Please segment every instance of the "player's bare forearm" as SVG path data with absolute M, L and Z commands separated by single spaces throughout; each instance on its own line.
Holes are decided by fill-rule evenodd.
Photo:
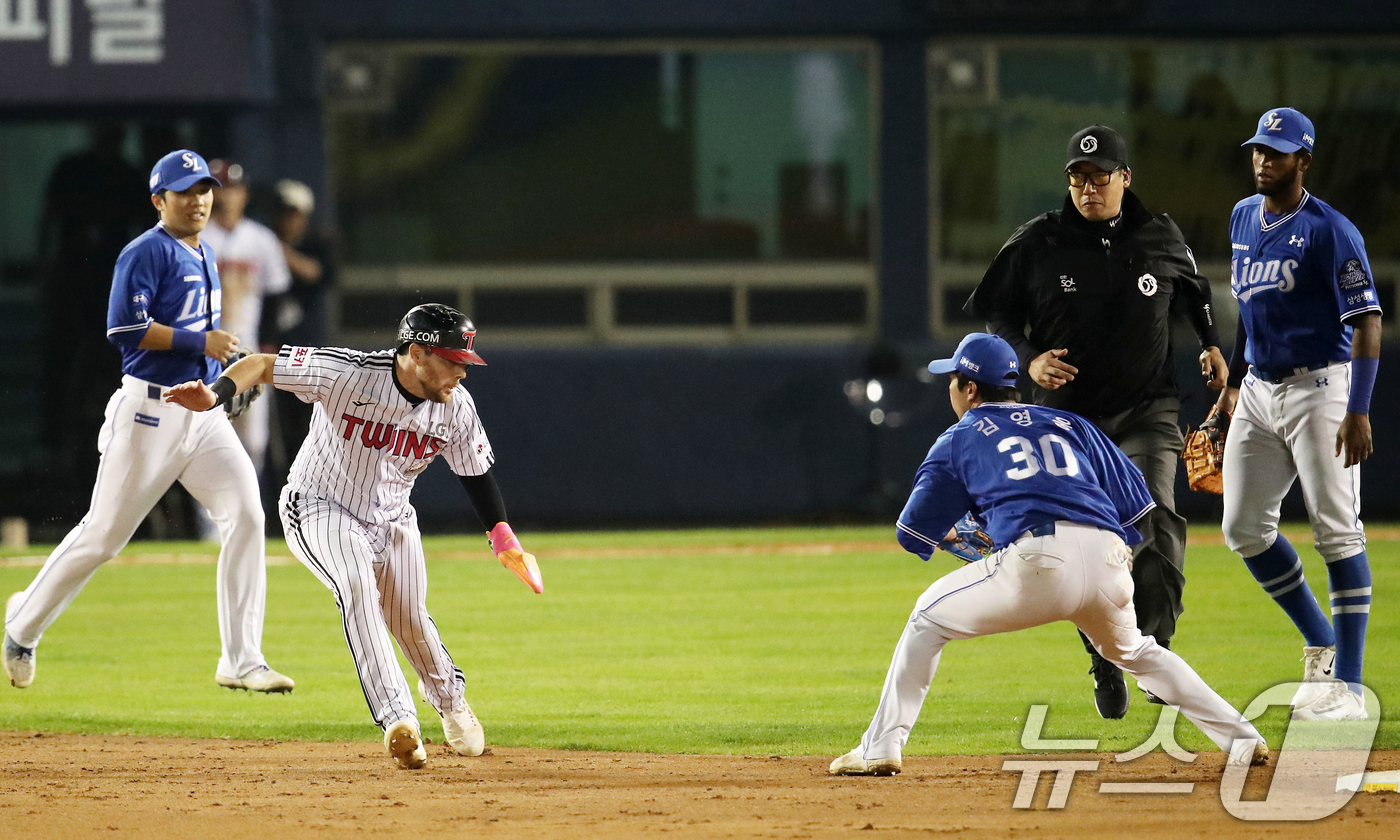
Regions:
M 224 371 L 223 376 L 232 379 L 237 387 L 236 393 L 240 393 L 257 384 L 272 385 L 273 381 L 274 366 L 277 357 L 272 354 L 251 354 L 241 359 Z
M 1381 345 L 1381 317 L 1379 313 L 1367 312 L 1348 321 L 1354 329 L 1352 343 L 1352 358 L 1379 358 Z
M 195 335 L 202 335 L 203 346 L 202 351 L 204 355 L 222 362 L 230 358 L 237 352 L 239 340 L 234 334 L 221 330 L 211 330 Z M 175 329 L 167 325 L 151 322 L 137 347 L 142 350 L 171 351 L 175 344 Z
M 254 354 L 245 357 L 227 369 L 220 378 L 227 378 L 236 385 L 235 395 L 259 384 L 272 384 L 276 356 L 268 354 Z M 194 380 L 174 386 L 165 392 L 163 398 L 165 402 L 176 404 L 194 411 L 208 411 L 216 406 L 218 398 L 214 391 L 202 381 Z
M 1239 398 L 1240 388 L 1224 387 L 1221 391 L 1220 395 L 1216 403 L 1217 408 L 1232 416 Z
M 173 328 L 163 324 L 152 322 L 148 327 L 137 347 L 142 350 L 169 351 L 172 347 Z

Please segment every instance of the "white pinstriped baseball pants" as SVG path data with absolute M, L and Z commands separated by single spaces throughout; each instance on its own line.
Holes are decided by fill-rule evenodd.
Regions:
M 1132 601 L 1133 584 L 1128 565 L 1131 553 L 1116 534 L 1093 527 L 1059 521 L 1054 534 L 1042 537 L 1025 537 L 1002 550 L 942 577 L 921 595 L 897 645 L 875 716 L 861 740 L 861 757 L 870 760 L 899 757 L 917 719 L 947 642 L 1033 627 L 1062 620 L 1072 621 L 1088 636 L 1100 653 L 1198 726 L 1220 748 L 1229 752 L 1235 739 L 1263 740 L 1255 728 L 1204 682 L 1186 662 L 1139 631 Z
M 333 594 L 342 617 L 345 637 L 374 722 L 382 729 L 401 719 L 418 720 L 410 686 L 396 659 L 391 634 L 423 683 L 429 701 L 438 711 L 454 709 L 465 696 L 465 678 L 453 662 L 426 607 L 427 582 L 424 555 L 415 511 L 410 507 L 401 519 L 385 527 L 369 526 L 334 502 L 306 496 L 287 487 L 281 492 L 279 510 L 290 550 Z

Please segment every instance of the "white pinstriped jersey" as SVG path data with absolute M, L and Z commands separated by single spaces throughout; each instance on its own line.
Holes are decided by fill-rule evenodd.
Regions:
M 337 503 L 366 524 L 386 525 L 406 513 L 414 480 L 441 453 L 454 473 L 465 476 L 482 475 L 493 465 L 494 455 L 471 397 L 459 383 L 447 404 L 424 401 L 414 404 L 396 381 L 394 350 L 363 352 L 340 348 L 282 347 L 274 367 L 274 385 L 315 406 L 307 437 L 293 463 L 287 483 L 290 490 Z

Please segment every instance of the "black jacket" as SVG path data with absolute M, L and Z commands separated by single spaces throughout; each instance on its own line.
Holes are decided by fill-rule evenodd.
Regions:
M 1203 346 L 1220 346 L 1211 312 L 1209 282 L 1201 275 L 1177 225 L 1167 215 L 1150 213 L 1130 190 L 1125 190 L 1122 211 L 1114 222 L 1089 222 L 1067 198 L 1063 210 L 1042 215 L 1021 226 L 1003 247 L 963 308 L 1013 345 L 1026 372 L 1031 359 L 1050 349 L 1068 348 L 1064 360 L 1080 370 L 1073 382 L 1051 392 L 1036 388 L 1038 402 L 1093 418 L 1109 417 L 1150 399 L 1177 395 L 1170 317 L 1173 310 L 1187 316 Z

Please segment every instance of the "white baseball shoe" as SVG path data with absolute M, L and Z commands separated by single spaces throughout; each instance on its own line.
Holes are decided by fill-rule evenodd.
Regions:
M 3 641 L 3 668 L 12 685 L 17 688 L 26 688 L 33 683 L 36 668 L 34 648 L 28 648 L 17 645 L 6 632 Z M 6 600 L 5 619 L 13 611 L 16 600 L 22 597 L 23 592 L 15 592 Z
M 1270 753 L 1266 743 L 1262 741 L 1239 740 L 1234 742 L 1228 760 L 1229 765 L 1262 766 L 1267 764 Z
M 471 756 L 481 756 L 485 750 L 485 742 L 484 729 L 464 697 L 458 707 L 447 713 L 439 713 L 443 726 L 445 739 L 451 748 L 460 755 Z M 420 696 L 431 705 L 427 697 L 423 681 L 419 679 L 417 688 Z
M 239 677 L 231 678 L 216 673 L 215 681 L 218 685 L 232 689 L 241 689 L 269 693 L 290 693 L 296 685 L 292 679 L 276 671 L 265 665 L 261 665 Z
M 1293 720 L 1324 721 L 1339 721 L 1366 720 L 1368 716 L 1363 697 L 1352 692 L 1345 682 L 1333 680 L 1327 691 L 1307 706 L 1294 709 L 1291 716 Z
M 35 663 L 35 652 L 33 648 L 26 648 L 19 645 L 12 640 L 6 633 L 3 642 L 3 668 L 12 685 L 17 688 L 26 688 L 33 683 L 36 668 Z
M 900 757 L 877 759 L 865 759 L 860 756 L 861 748 L 857 747 L 850 752 L 835 759 L 828 768 L 831 775 L 889 776 L 899 774 L 902 768 L 902 762 Z
M 1291 702 L 1291 707 L 1295 710 L 1310 705 L 1331 689 L 1333 680 L 1335 653 L 1335 646 L 1304 646 L 1304 673 L 1302 682 Z
M 426 752 L 423 745 L 417 722 L 410 719 L 402 719 L 390 725 L 385 732 L 385 747 L 401 769 L 422 769 L 426 764 Z

